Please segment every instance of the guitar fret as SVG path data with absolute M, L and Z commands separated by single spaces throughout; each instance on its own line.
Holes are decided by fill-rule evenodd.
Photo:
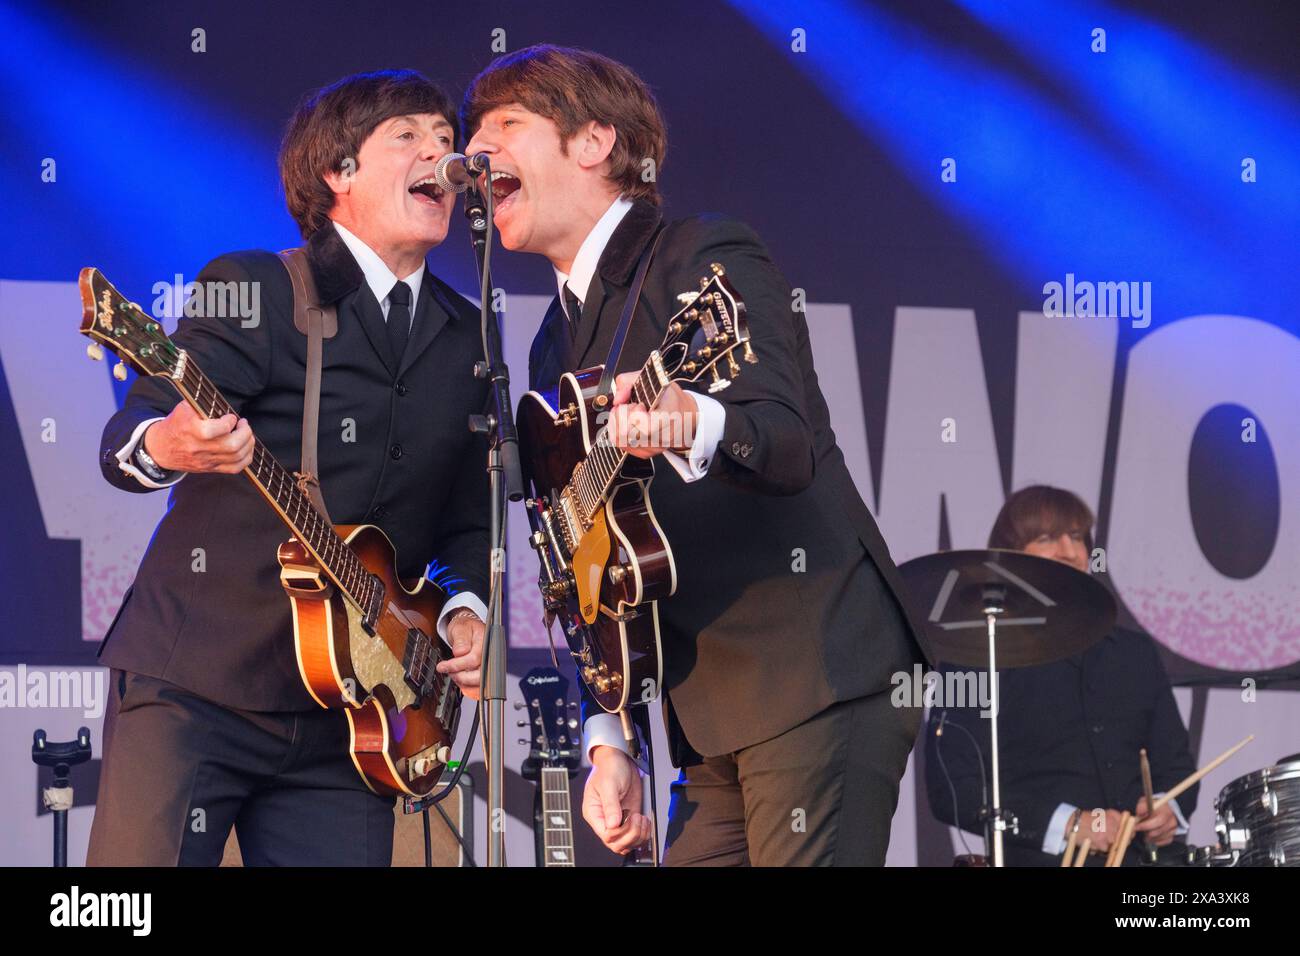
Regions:
M 290 474 L 258 440 L 249 467 L 251 475 L 280 510 L 294 532 L 315 554 L 334 581 L 362 607 L 367 607 L 377 593 L 374 581 L 352 551 L 314 507 Z M 219 418 L 234 411 L 213 382 L 194 363 L 188 363 L 180 379 L 180 387 L 208 418 Z

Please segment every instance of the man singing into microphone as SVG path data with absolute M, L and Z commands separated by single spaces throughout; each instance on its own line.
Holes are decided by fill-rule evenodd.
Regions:
M 670 865 L 882 865 L 899 786 L 920 715 L 890 705 L 890 675 L 923 658 L 916 636 L 900 606 L 901 583 L 874 520 L 857 493 L 830 428 L 828 410 L 817 382 L 804 315 L 791 309 L 792 291 L 752 229 L 712 215 L 664 222 L 657 188 L 667 142 L 662 117 L 646 85 L 629 68 L 592 52 L 538 45 L 499 58 L 472 82 L 461 111 L 470 155 L 481 150 L 491 157 L 496 228 L 506 249 L 542 255 L 553 265 L 558 293 L 531 348 L 530 386 L 553 386 L 560 374 L 604 362 L 639 260 L 663 230 L 618 366 L 612 434 L 615 445 L 655 464 L 652 503 L 676 557 L 677 593 L 659 604 L 664 661 L 664 706 L 674 763 L 683 769 L 673 788 L 666 861 Z M 630 375 L 662 340 L 681 293 L 696 290 L 714 261 L 721 264 L 745 302 L 757 365 L 746 364 L 731 388 L 715 397 L 671 385 L 653 410 L 632 401 Z M 584 817 L 607 846 L 622 854 L 646 842 L 652 830 L 641 810 L 641 779 L 624 747 L 618 721 L 585 697 L 585 742 L 594 765 L 582 801 Z M 634 435 L 662 435 L 663 446 L 648 445 Z
M 214 382 L 238 412 L 213 421 L 199 418 L 165 379 L 141 377 L 105 428 L 100 462 L 106 479 L 127 492 L 170 488 L 170 502 L 100 652 L 113 675 L 104 733 L 104 764 L 88 855 L 90 865 L 216 865 L 233 825 L 246 865 L 389 865 L 392 853 L 393 799 L 372 793 L 351 763 L 346 716 L 316 706 L 298 676 L 289 603 L 280 584 L 276 551 L 289 532 L 242 471 L 252 459 L 255 437 L 291 471 L 300 460 L 307 340 L 294 326 L 294 299 L 289 277 L 277 256 L 256 250 L 217 257 L 198 277 L 199 286 L 252 283 L 260 292 L 261 313 L 252 321 L 201 315 L 182 318 L 173 338 Z M 471 697 L 477 697 L 489 550 L 486 445 L 466 429 L 467 416 L 482 411 L 486 392 L 471 370 L 481 353 L 478 310 L 430 273 L 424 257 L 445 238 L 454 199 L 433 186 L 435 163 L 455 147 L 455 115 L 446 94 L 417 72 L 390 71 L 350 76 L 306 98 L 289 123 L 279 165 L 289 208 L 307 242 L 307 256 L 322 302 L 337 306 L 338 332 L 324 342 L 318 437 L 321 492 L 334 523 L 378 525 L 395 544 L 401 578 L 420 578 L 435 560 L 461 592 L 448 601 L 436 628 L 452 645 L 454 658 L 439 665 Z

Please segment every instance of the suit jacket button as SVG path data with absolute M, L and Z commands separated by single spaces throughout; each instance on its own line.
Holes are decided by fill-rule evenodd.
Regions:
M 394 443 L 390 449 L 390 456 L 393 460 L 397 460 L 401 458 L 403 454 L 403 449 L 400 443 Z
M 747 458 L 752 450 L 752 446 L 748 444 L 742 446 L 740 454 L 742 458 Z
M 733 442 L 731 450 L 733 455 L 741 455 L 741 443 L 737 442 Z
M 394 388 L 398 396 L 404 396 L 408 393 L 409 389 L 405 383 L 399 381 Z

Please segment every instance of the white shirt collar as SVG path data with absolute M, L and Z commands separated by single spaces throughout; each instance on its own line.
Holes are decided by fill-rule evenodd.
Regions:
M 594 226 L 581 245 L 568 274 L 556 269 L 557 286 L 562 300 L 564 287 L 567 282 L 580 303 L 585 303 L 591 283 L 604 250 L 610 238 L 626 214 L 633 206 L 632 201 L 620 196 L 610 206 Z
M 386 321 L 389 309 L 388 296 L 398 279 L 383 261 L 378 254 L 341 224 L 335 221 L 333 225 L 362 270 L 364 277 L 380 306 Z M 412 291 L 411 308 L 413 318 L 416 303 L 418 303 L 425 269 L 423 263 L 420 268 L 402 280 Z

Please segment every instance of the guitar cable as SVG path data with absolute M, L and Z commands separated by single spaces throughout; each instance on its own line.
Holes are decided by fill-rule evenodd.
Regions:
M 968 856 L 974 856 L 960 822 L 960 813 L 958 797 L 955 785 L 942 754 L 941 741 L 944 727 L 947 721 L 948 711 L 945 707 L 941 712 L 939 726 L 933 731 L 935 740 L 935 755 L 952 797 L 954 820 L 954 825 L 961 843 Z M 985 807 L 988 803 L 988 796 L 983 754 L 978 742 L 968 729 L 955 722 L 952 727 L 965 733 L 973 745 L 978 757 L 981 771 L 981 781 Z

